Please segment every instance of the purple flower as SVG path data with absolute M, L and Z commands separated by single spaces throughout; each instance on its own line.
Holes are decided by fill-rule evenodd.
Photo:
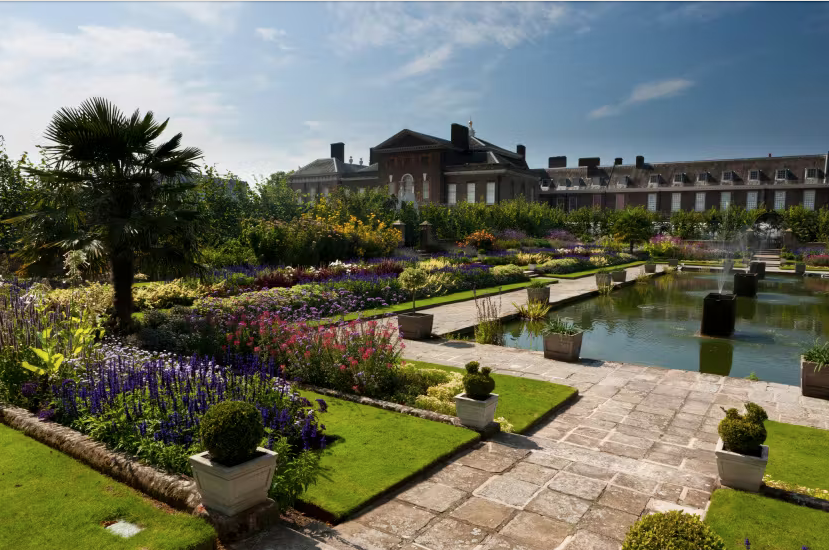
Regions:
M 26 382 L 22 384 L 21 391 L 24 397 L 30 398 L 34 396 L 37 392 L 37 384 L 34 382 Z

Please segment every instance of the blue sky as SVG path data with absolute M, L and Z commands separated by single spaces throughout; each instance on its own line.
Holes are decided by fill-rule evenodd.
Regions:
M 346 156 L 368 159 L 368 149 L 405 127 L 448 138 L 450 123 L 473 120 L 478 135 L 509 149 L 524 142 L 531 166 L 544 168 L 548 156 L 567 155 L 573 165 L 578 157 L 601 156 L 605 162 L 619 155 L 629 162 L 639 153 L 651 161 L 825 153 L 829 148 L 829 73 L 826 69 L 829 5 L 825 3 L 265 3 L 38 2 L 0 4 L 0 131 L 10 152 L 34 151 L 54 110 L 102 94 L 127 111 L 138 108 L 171 118 L 170 129 L 184 132 L 184 144 L 202 147 L 207 162 L 249 178 L 298 166 L 328 154 L 331 141 L 346 142 Z

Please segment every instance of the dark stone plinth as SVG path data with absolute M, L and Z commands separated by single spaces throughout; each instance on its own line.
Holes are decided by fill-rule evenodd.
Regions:
M 749 297 L 755 297 L 757 293 L 758 282 L 759 276 L 755 273 L 736 273 L 734 276 L 734 293 L 736 296 Z
M 752 261 L 749 267 L 749 272 L 757 275 L 759 279 L 764 279 L 766 271 L 766 262 Z
M 278 505 L 273 500 L 269 499 L 233 516 L 227 516 L 221 513 L 201 505 L 196 508 L 194 514 L 203 518 L 210 522 L 216 530 L 219 539 L 224 542 L 232 542 L 245 538 L 251 534 L 267 528 L 279 521 L 280 514 Z
M 736 296 L 732 294 L 709 293 L 704 299 L 701 332 L 704 336 L 727 337 L 732 335 L 734 331 L 736 315 Z

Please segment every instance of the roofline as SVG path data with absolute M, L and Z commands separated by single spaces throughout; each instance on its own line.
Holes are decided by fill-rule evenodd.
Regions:
M 686 161 L 645 162 L 645 165 L 685 164 L 711 162 L 729 162 L 766 161 L 793 159 L 802 159 L 806 158 L 825 159 L 828 154 L 810 154 L 806 155 L 794 155 L 770 157 L 727 158 L 721 159 L 706 159 Z M 568 167 L 542 168 L 544 170 L 586 169 L 589 167 L 581 166 Z M 623 164 L 615 166 L 621 168 L 635 168 L 636 164 Z M 600 165 L 592 168 L 607 169 L 613 168 L 614 165 Z

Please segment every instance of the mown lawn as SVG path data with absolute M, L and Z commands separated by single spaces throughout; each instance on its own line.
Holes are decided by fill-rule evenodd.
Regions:
M 630 263 L 603 267 L 582 271 L 564 274 L 545 274 L 546 277 L 550 277 L 568 279 L 576 279 L 588 276 L 593 275 L 602 270 L 610 268 L 616 270 L 624 269 L 645 264 L 645 261 L 636 261 Z
M 759 495 L 721 487 L 713 493 L 710 506 L 705 520 L 724 541 L 727 549 L 745 549 L 744 541 L 749 539 L 751 550 L 795 550 L 807 547 L 812 550 L 829 550 L 829 513 L 793 504 Z
M 304 390 L 303 395 L 309 399 L 323 398 L 328 403 L 328 412 L 320 415 L 320 420 L 326 427 L 326 433 L 335 439 L 323 452 L 321 464 L 323 472 L 318 482 L 300 497 L 303 502 L 316 506 L 331 515 L 331 519 L 338 520 L 355 511 L 377 495 L 415 474 L 439 460 L 452 454 L 459 447 L 480 437 L 477 432 L 327 396 Z
M 765 473 L 773 480 L 814 489 L 829 490 L 829 431 L 814 428 L 771 421 L 765 422 L 768 435 L 766 443 L 769 447 L 769 461 Z
M 526 430 L 543 415 L 559 405 L 577 392 L 575 388 L 543 381 L 507 375 L 491 374 L 496 383 L 494 393 L 498 393 L 499 397 L 496 413 L 497 417 L 503 416 L 512 424 L 515 432 L 520 433 Z M 433 368 L 447 371 L 464 372 L 465 369 L 424 362 L 407 360 L 406 364 L 412 364 L 420 368 Z M 482 364 L 482 366 L 494 366 Z
M 215 538 L 214 529 L 203 520 L 187 514 L 167 512 L 145 496 L 95 471 L 70 457 L 48 447 L 7 426 L 0 425 L 0 533 L 0 548 L 19 550 L 101 549 L 158 550 L 182 550 L 194 548 Z M 103 522 L 119 519 L 132 522 L 145 529 L 127 540 L 105 530 Z

